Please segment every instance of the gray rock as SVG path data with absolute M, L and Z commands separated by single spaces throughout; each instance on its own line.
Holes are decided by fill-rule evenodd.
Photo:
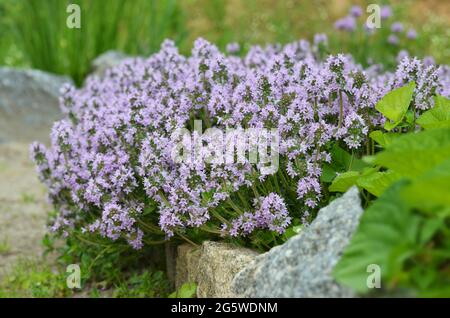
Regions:
M 175 286 L 178 290 L 184 283 L 197 281 L 196 277 L 197 273 L 198 263 L 201 253 L 201 248 L 197 248 L 189 244 L 185 244 L 178 246 L 177 251 L 176 263 Z
M 258 254 L 254 251 L 244 248 L 236 247 L 230 244 L 206 241 L 202 245 L 200 249 L 185 245 L 179 246 L 178 251 L 176 277 L 176 285 L 178 289 L 184 282 L 193 282 L 197 283 L 197 297 L 201 298 L 210 297 L 237 297 L 231 290 L 231 284 L 232 280 L 236 274 L 253 260 Z
M 337 263 L 344 249 L 348 244 L 359 223 L 359 219 L 363 211 L 357 188 L 353 187 L 340 198 L 336 199 L 326 207 L 320 210 L 315 220 L 306 228 L 297 235 L 288 240 L 285 244 L 275 247 L 268 252 L 259 256 L 250 264 L 236 275 L 232 283 L 232 291 L 241 297 L 354 297 L 352 291 L 338 284 L 331 276 L 332 270 Z
M 91 66 L 94 75 L 103 76 L 106 70 L 115 66 L 119 64 L 128 57 L 128 56 L 123 53 L 119 51 L 110 50 L 102 54 L 92 61 Z
M 21 141 L 28 142 L 37 140 L 45 142 L 49 140 L 49 134 L 53 122 L 61 117 L 58 98 L 61 86 L 67 83 L 72 83 L 70 78 L 51 74 L 37 70 L 18 69 L 6 67 L 0 67 L 0 142 L 15 141 Z

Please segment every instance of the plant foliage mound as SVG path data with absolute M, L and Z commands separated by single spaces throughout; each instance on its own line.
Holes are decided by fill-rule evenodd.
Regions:
M 52 230 L 65 235 L 80 235 L 126 241 L 136 249 L 174 237 L 198 242 L 207 237 L 221 236 L 264 249 L 282 242 L 299 227 L 311 221 L 320 207 L 328 203 L 335 195 L 328 190 L 329 183 L 333 181 L 334 192 L 345 188 L 357 179 L 369 164 L 360 160 L 361 156 L 374 154 L 377 148 L 371 136 L 390 139 L 384 132 L 400 133 L 415 127 L 418 116 L 435 106 L 434 95 L 450 96 L 450 74 L 447 66 L 426 65 L 414 58 L 405 58 L 399 63 L 395 72 L 384 72 L 382 66 L 374 65 L 365 69 L 353 61 L 352 56 L 340 55 L 322 58 L 320 40 L 313 44 L 302 40 L 282 46 L 252 47 L 244 57 L 223 54 L 213 45 L 202 39 L 197 39 L 189 57 L 180 55 L 173 42 L 165 41 L 159 52 L 146 59 L 130 59 L 109 71 L 104 78 L 90 77 L 81 89 L 66 87 L 61 98 L 61 107 L 66 117 L 53 125 L 50 148 L 34 143 L 31 148 L 41 179 L 48 187 L 50 200 L 58 212 L 53 222 Z M 279 138 L 277 155 L 278 169 L 263 170 L 266 160 L 252 162 L 248 156 L 233 156 L 234 160 L 209 160 L 218 149 L 212 146 L 217 139 L 227 143 L 224 136 L 204 133 L 206 128 L 227 129 L 275 129 Z M 173 153 L 187 135 L 175 134 L 180 129 L 187 129 L 202 147 L 195 149 L 182 161 L 174 160 Z M 390 91 L 399 88 L 401 92 L 387 98 L 387 105 L 377 102 Z M 433 113 L 421 120 L 433 126 Z M 346 179 L 348 169 L 353 175 L 353 180 Z M 195 120 L 201 120 L 202 128 L 198 129 Z M 246 146 L 245 152 L 250 153 L 250 146 Z
M 351 242 L 334 271 L 337 280 L 361 293 L 373 291 L 367 287 L 374 283 L 368 277 L 369 266 L 377 265 L 382 283 L 377 284 L 383 293 L 389 292 L 404 296 L 450 297 L 450 186 L 450 100 L 438 95 L 435 100 L 435 106 L 421 115 L 416 122 L 412 121 L 409 127 L 416 128 L 416 123 L 424 130 L 401 135 L 399 133 L 375 131 L 371 135 L 381 149 L 375 156 L 365 158 L 370 165 L 361 172 L 350 171 L 341 175 L 340 182 L 337 177 L 330 187 L 347 184 L 356 184 L 366 192 L 378 197 L 363 214 L 360 225 Z M 404 95 L 401 88 L 388 94 L 379 102 L 378 107 L 388 102 L 394 95 L 398 102 L 408 104 L 409 96 Z

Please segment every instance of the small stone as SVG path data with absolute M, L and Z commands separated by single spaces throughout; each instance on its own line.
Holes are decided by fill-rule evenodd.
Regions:
M 123 53 L 119 51 L 110 50 L 102 54 L 96 58 L 92 61 L 91 66 L 94 75 L 103 76 L 106 70 L 115 66 L 119 64 L 128 57 L 128 56 Z
M 68 83 L 72 84 L 72 80 L 68 77 L 56 75 L 37 70 L 20 69 L 5 67 L 0 67 L 0 142 L 13 142 L 11 141 L 30 142 L 37 140 L 43 142 L 48 142 L 51 128 L 54 122 L 62 117 L 59 107 L 59 103 L 60 89 L 63 85 Z

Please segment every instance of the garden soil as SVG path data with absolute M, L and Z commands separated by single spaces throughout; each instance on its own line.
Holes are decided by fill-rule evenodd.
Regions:
M 41 257 L 44 248 L 41 242 L 46 230 L 46 226 L 47 214 L 50 208 L 46 201 L 45 188 L 39 181 L 33 164 L 29 158 L 28 148 L 28 144 L 24 143 L 0 143 L 0 276 L 19 260 Z

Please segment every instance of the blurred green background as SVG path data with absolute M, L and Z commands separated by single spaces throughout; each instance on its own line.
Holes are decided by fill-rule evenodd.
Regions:
M 359 62 L 365 64 L 370 60 L 383 63 L 388 66 L 392 65 L 398 52 L 406 48 L 411 54 L 423 57 L 430 54 L 439 63 L 450 64 L 450 49 L 448 41 L 450 34 L 450 1 L 437 0 L 369 1 L 326 0 L 162 0 L 0 0 L 0 65 L 36 68 L 60 74 L 70 75 L 79 85 L 90 71 L 90 62 L 101 53 L 112 49 L 119 50 L 131 55 L 148 55 L 158 50 L 161 42 L 167 37 L 176 41 L 182 53 L 189 54 L 192 43 L 197 37 L 203 37 L 217 44 L 221 49 L 225 49 L 227 43 L 234 42 L 241 44 L 241 54 L 254 44 L 283 43 L 303 38 L 312 40 L 315 33 L 325 33 L 329 36 L 330 53 L 342 52 L 352 53 Z M 368 36 L 362 27 L 367 13 L 358 19 L 359 30 L 352 32 L 334 30 L 334 21 L 346 16 L 351 5 L 361 5 L 364 11 L 369 2 L 392 6 L 393 16 L 382 24 L 382 28 L 374 36 Z M 413 41 L 402 37 L 398 46 L 387 43 L 391 23 L 401 21 L 407 29 L 414 28 L 419 36 Z M 70 29 L 66 27 L 66 8 L 69 3 L 79 4 L 81 8 L 81 29 Z

